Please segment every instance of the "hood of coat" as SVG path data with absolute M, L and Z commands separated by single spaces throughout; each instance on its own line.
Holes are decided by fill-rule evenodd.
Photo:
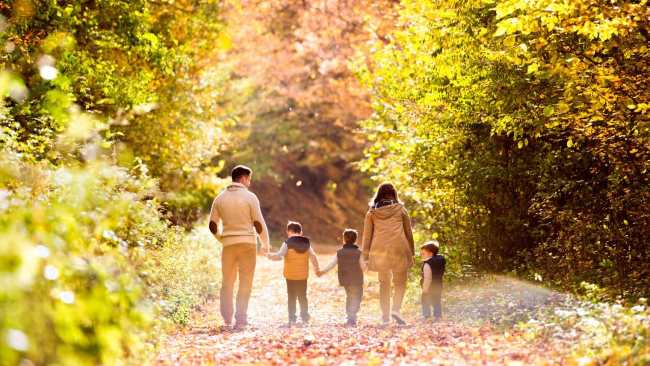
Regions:
M 371 208 L 371 213 L 372 211 L 373 216 L 379 219 L 386 219 L 394 217 L 402 214 L 403 209 L 403 205 L 400 203 L 396 203 L 394 204 L 377 208 Z
M 236 182 L 234 182 L 227 186 L 227 190 L 231 191 L 238 190 L 247 190 L 247 188 L 244 184 Z
M 292 249 L 299 253 L 303 253 L 309 250 L 310 246 L 310 241 L 308 237 L 300 236 L 292 236 L 294 237 L 290 237 L 284 242 L 288 245 L 287 246 L 288 249 Z

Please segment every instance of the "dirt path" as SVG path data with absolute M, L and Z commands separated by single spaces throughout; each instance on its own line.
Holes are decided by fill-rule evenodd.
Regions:
M 555 350 L 544 344 L 527 342 L 518 332 L 507 326 L 489 324 L 513 322 L 534 312 L 541 306 L 561 300 L 561 296 L 546 290 L 504 278 L 495 278 L 488 284 L 449 289 L 443 302 L 445 321 L 433 324 L 420 322 L 415 299 L 416 289 L 409 289 L 410 300 L 404 312 L 409 322 L 408 326 L 379 326 L 378 285 L 375 275 L 368 275 L 358 328 L 346 328 L 341 325 L 344 321 L 344 291 L 338 287 L 335 270 L 320 278 L 311 276 L 309 286 L 310 311 L 313 321 L 309 326 L 288 328 L 283 327 L 287 320 L 285 287 L 282 275 L 282 263 L 259 258 L 254 290 L 250 305 L 250 329 L 234 332 L 220 330 L 221 321 L 216 300 L 197 314 L 191 326 L 168 337 L 156 362 L 161 365 L 288 364 L 310 365 L 333 364 L 361 365 L 410 364 L 462 365 L 473 364 L 545 365 L 561 363 L 564 350 Z M 332 254 L 320 254 L 321 265 L 330 261 Z

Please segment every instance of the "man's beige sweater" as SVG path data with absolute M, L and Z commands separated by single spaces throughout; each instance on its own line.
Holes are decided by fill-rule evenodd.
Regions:
M 266 224 L 261 212 L 259 200 L 256 195 L 248 190 L 247 187 L 240 183 L 232 183 L 214 199 L 211 209 L 210 219 L 213 235 L 225 246 L 236 244 L 245 243 L 255 245 L 257 236 L 259 235 L 263 248 L 269 249 L 269 235 Z

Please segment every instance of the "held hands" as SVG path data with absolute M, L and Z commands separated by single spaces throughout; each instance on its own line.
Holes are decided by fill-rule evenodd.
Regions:
M 262 246 L 260 253 L 260 255 L 268 258 L 269 257 L 271 253 L 270 252 L 270 246 L 266 245 L 267 246 Z
M 366 272 L 368 268 L 368 262 L 366 260 L 362 259 L 360 261 L 360 265 L 363 272 Z

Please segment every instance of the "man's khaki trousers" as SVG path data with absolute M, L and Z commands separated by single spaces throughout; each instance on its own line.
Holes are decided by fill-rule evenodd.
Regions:
M 235 320 L 237 325 L 247 325 L 247 313 L 248 305 L 251 293 L 256 263 L 256 245 L 249 243 L 241 243 L 224 246 L 222 253 L 222 284 L 220 294 L 220 311 L 225 323 L 229 326 L 232 322 L 233 314 L 233 296 L 235 281 L 239 276 L 239 283 L 236 300 L 236 307 Z

